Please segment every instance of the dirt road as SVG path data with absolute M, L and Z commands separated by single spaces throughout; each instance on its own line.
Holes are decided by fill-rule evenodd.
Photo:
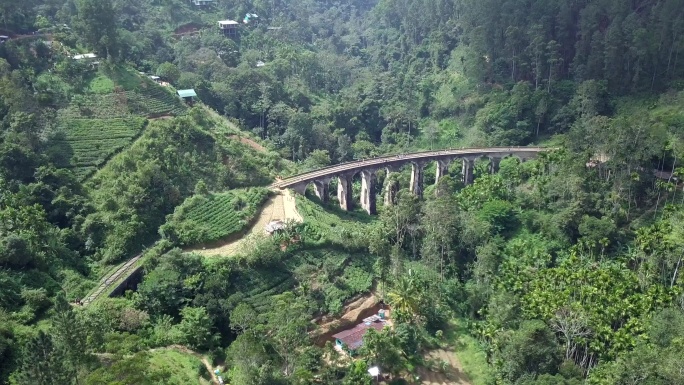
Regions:
M 269 222 L 277 220 L 293 220 L 301 222 L 302 218 L 296 208 L 296 204 L 295 197 L 287 190 L 277 191 L 275 195 L 268 200 L 262 209 L 257 220 L 245 236 L 239 239 L 225 243 L 213 248 L 197 249 L 187 250 L 207 257 L 216 256 L 229 256 L 238 252 L 246 245 L 259 239 L 266 237 L 265 231 L 265 227 Z
M 418 370 L 421 380 L 421 385 L 471 385 L 471 383 L 463 371 L 462 366 L 454 352 L 441 349 L 433 351 L 425 358 L 432 359 L 436 362 L 438 367 L 431 370 L 424 368 Z M 444 369 L 439 368 L 441 363 L 444 363 Z

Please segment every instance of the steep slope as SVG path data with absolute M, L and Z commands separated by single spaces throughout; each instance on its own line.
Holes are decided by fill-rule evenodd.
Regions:
M 142 245 L 151 243 L 158 238 L 157 230 L 173 210 L 195 191 L 196 184 L 201 180 L 210 191 L 220 191 L 238 187 L 267 185 L 281 168 L 279 157 L 274 154 L 265 155 L 256 151 L 251 147 L 212 131 L 216 126 L 214 121 L 206 118 L 205 111 L 198 107 L 191 111 L 188 116 L 162 120 L 151 121 L 143 135 L 128 149 L 114 157 L 104 168 L 97 172 L 87 184 L 96 212 L 85 218 L 84 227 L 96 250 L 96 257 L 110 264 L 139 251 Z
M 188 109 L 170 89 L 163 87 L 127 66 L 104 63 L 95 68 L 82 66 L 84 86 L 80 90 L 75 88 L 70 101 L 57 110 L 56 128 L 51 134 L 49 151 L 58 156 L 57 166 L 72 169 L 79 179 L 83 180 L 91 176 L 117 153 L 130 146 L 135 139 L 140 136 L 151 118 L 162 116 L 177 116 L 184 115 Z M 71 63 L 78 66 L 81 63 Z

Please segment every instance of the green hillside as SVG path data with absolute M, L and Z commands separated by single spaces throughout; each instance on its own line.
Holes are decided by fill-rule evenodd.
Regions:
M 75 175 L 82 180 L 90 176 L 115 154 L 128 147 L 142 132 L 147 123 L 145 119 L 163 116 L 176 116 L 186 114 L 187 108 L 173 92 L 162 87 L 126 66 L 115 66 L 103 65 L 85 77 L 89 82 L 84 94 L 75 94 L 70 102 L 57 110 L 56 129 L 53 134 L 52 149 L 61 159 L 60 166 L 74 169 Z
M 208 383 L 206 366 L 221 366 L 224 382 L 233 385 L 371 385 L 368 368 L 377 365 L 388 384 L 461 382 L 477 385 L 683 385 L 684 327 L 684 7 L 681 0 L 617 0 L 561 1 L 483 0 L 213 1 L 38 0 L 0 3 L 0 385 L 91 385 Z M 408 190 L 412 167 L 375 171 L 378 215 L 366 215 L 358 206 L 363 185 L 359 175 L 352 176 L 353 211 L 340 210 L 332 178 L 328 200 L 294 193 L 278 196 L 278 210 L 296 210 L 303 220 L 247 245 L 230 258 L 206 258 L 175 248 L 236 239 L 249 228 L 275 179 L 343 162 L 430 149 L 529 145 L 555 147 L 524 163 L 511 156 L 492 175 L 488 158 L 476 159 L 472 184 L 455 163 L 436 184 L 435 164 L 425 164 L 425 188 L 420 198 Z M 338 321 L 360 322 L 381 307 L 388 309 L 392 327 L 364 335 L 352 361 L 331 348 Z M 398 181 L 396 201 L 383 205 L 386 181 Z M 198 96 L 184 102 L 175 92 L 192 88 Z M 95 292 L 103 293 L 94 301 L 78 301 Z
M 92 202 L 97 209 L 86 217 L 84 225 L 98 248 L 96 255 L 108 264 L 133 255 L 143 247 L 159 238 L 158 229 L 165 221 L 165 217 L 196 191 L 200 182 L 213 191 L 269 184 L 279 168 L 278 160 L 267 156 L 235 140 L 211 132 L 212 122 L 204 119 L 202 110 L 198 108 L 190 112 L 189 116 L 150 122 L 144 133 L 130 148 L 114 157 L 106 166 L 95 174 L 86 186 L 90 192 Z

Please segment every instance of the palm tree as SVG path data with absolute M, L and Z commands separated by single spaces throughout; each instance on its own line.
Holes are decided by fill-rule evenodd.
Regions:
M 410 272 L 408 277 L 402 277 L 397 281 L 393 290 L 388 295 L 389 302 L 395 311 L 402 313 L 412 318 L 418 313 L 419 293 Z

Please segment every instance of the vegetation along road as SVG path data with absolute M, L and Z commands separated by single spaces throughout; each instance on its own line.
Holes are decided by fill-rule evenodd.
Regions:
M 302 218 L 297 211 L 296 207 L 295 196 L 291 194 L 289 190 L 277 191 L 272 197 L 271 196 L 260 211 L 258 218 L 247 232 L 238 239 L 219 244 L 213 247 L 194 248 L 188 249 L 188 252 L 194 252 L 204 256 L 213 257 L 222 256 L 226 257 L 240 252 L 242 248 L 264 239 L 267 235 L 265 229 L 267 224 L 273 221 L 287 221 L 302 222 Z

